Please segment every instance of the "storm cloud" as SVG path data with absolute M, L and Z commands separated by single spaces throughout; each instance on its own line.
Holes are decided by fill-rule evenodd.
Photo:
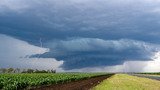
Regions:
M 6 34 L 30 42 L 28 43 L 36 44 L 40 37 L 44 37 L 44 41 L 55 39 L 65 39 L 68 37 L 76 37 L 93 38 L 108 39 L 106 40 L 113 39 L 129 38 L 131 39 L 142 40 L 148 42 L 155 43 L 159 43 L 160 38 L 159 35 L 159 11 L 158 13 L 159 7 L 160 2 L 151 0 L 145 0 L 141 1 L 135 0 L 100 0 L 102 1 L 96 0 L 84 0 L 80 1 L 70 0 L 66 1 L 60 0 L 46 0 L 45 2 L 40 0 L 30 0 L 26 1 L 16 0 L 17 1 L 9 0 L 5 1 L 1 0 L 0 11 L 1 11 L 0 16 L 0 33 Z
M 110 66 L 123 64 L 124 62 L 128 60 L 136 61 L 140 60 L 139 61 L 151 60 L 155 53 L 159 50 L 160 50 L 159 45 L 155 45 L 153 44 L 147 43 L 140 41 L 130 40 L 128 39 L 112 40 L 95 39 L 89 38 L 79 38 L 75 39 L 69 39 L 65 41 L 56 41 L 50 42 L 45 45 L 48 47 L 50 47 L 50 52 L 47 52 L 41 55 L 41 57 L 45 58 L 49 58 L 50 57 L 54 58 L 54 57 L 59 60 L 63 60 L 64 62 L 62 66 L 65 69 L 71 69 L 87 67 L 104 66 Z M 36 57 L 39 55 L 34 55 L 31 57 Z
M 4 34 L 26 42 L 32 45 L 41 47 L 39 40 L 41 39 L 44 48 L 47 48 L 51 51 L 40 54 L 34 54 L 30 55 L 30 58 L 34 58 L 38 57 L 45 58 L 54 58 L 59 61 L 63 60 L 65 62 L 60 66 L 65 70 L 78 69 L 91 67 L 108 66 L 121 65 L 128 61 L 145 61 L 152 60 L 152 56 L 159 51 L 160 37 L 160 0 L 44 0 L 46 1 L 40 0 L 0 0 L 0 34 Z

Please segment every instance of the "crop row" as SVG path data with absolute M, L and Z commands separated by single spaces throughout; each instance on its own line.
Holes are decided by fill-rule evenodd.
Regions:
M 96 76 L 103 75 L 100 73 L 65 73 L 49 74 L 45 74 L 39 73 L 41 74 L 0 74 L 0 89 L 7 90 L 15 90 L 27 88 L 38 86 L 45 85 L 47 85 L 61 83 L 67 82 L 74 81 L 82 79 L 84 79 Z

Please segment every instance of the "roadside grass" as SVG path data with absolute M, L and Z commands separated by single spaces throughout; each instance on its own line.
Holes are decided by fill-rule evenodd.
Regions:
M 117 74 L 115 75 L 114 75 L 111 77 L 105 80 L 101 83 L 93 88 L 91 89 L 96 90 L 160 90 L 160 81 L 150 79 L 137 77 L 136 76 L 132 76 L 125 74 Z

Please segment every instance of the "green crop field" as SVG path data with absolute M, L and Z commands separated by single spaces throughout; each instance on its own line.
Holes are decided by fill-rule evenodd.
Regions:
M 101 83 L 92 89 L 95 90 L 160 90 L 160 81 L 150 79 L 144 78 L 133 76 L 132 76 L 125 74 L 118 74 L 114 75 L 111 77 L 105 80 Z
M 0 89 L 7 90 L 15 90 L 20 89 L 34 87 L 36 86 L 47 85 L 61 83 L 73 81 L 83 79 L 89 78 L 91 77 L 103 75 L 105 73 L 101 74 L 103 73 L 62 73 L 50 74 L 46 74 L 42 73 L 40 74 L 0 74 Z

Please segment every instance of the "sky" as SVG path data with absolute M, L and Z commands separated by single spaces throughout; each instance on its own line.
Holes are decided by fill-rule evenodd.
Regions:
M 50 69 L 55 69 L 58 71 L 62 71 L 96 72 L 160 72 L 160 4 L 160 0 L 44 0 L 0 0 L 0 67 L 3 68 L 12 67 L 27 68 Z

